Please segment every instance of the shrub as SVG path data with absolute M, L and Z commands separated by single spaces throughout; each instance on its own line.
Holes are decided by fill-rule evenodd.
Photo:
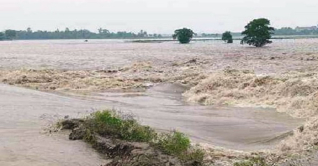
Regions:
M 175 131 L 171 134 L 163 134 L 159 139 L 157 145 L 162 151 L 170 155 L 175 155 L 179 156 L 183 153 L 187 151 L 190 146 L 190 141 L 188 137 L 181 133 L 176 131 Z

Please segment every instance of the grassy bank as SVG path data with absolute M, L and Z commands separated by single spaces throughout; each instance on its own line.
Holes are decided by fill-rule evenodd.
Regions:
M 142 165 L 146 162 L 150 162 L 154 165 L 160 165 L 166 163 L 186 165 L 204 165 L 204 158 L 205 152 L 197 147 L 192 146 L 189 138 L 180 132 L 175 131 L 168 133 L 158 133 L 153 129 L 147 126 L 142 126 L 131 116 L 119 114 L 113 111 L 107 110 L 96 112 L 83 119 L 64 120 L 60 124 L 63 129 L 71 129 L 70 140 L 83 140 L 91 145 L 100 152 L 105 154 L 109 157 L 113 159 L 113 163 L 111 165 L 136 163 L 134 164 Z M 136 150 L 142 151 L 136 154 Z M 139 156 L 143 156 L 141 160 Z

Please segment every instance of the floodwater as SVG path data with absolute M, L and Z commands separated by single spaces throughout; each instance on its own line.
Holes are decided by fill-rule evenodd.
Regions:
M 176 42 L 150 43 L 133 43 L 122 40 L 89 40 L 89 42 L 84 42 L 84 40 L 55 40 L 33 41 L 6 41 L 0 42 L 0 69 L 41 68 L 66 69 L 105 69 L 117 66 L 129 65 L 138 61 L 147 61 L 160 66 L 170 65 L 175 62 L 193 58 L 202 58 L 206 63 L 206 67 L 208 71 L 220 70 L 228 66 L 242 70 L 248 69 L 264 73 L 276 73 L 299 69 L 310 66 L 316 65 L 316 61 L 306 61 L 307 58 L 317 57 L 318 48 L 318 39 L 290 39 L 286 40 L 274 40 L 273 44 L 267 46 L 263 48 L 256 48 L 245 45 L 240 45 L 238 40 L 232 44 L 226 44 L 221 41 L 204 41 L 193 42 L 187 45 L 181 45 Z
M 268 148 L 272 148 L 278 140 L 275 138 L 300 126 L 303 121 L 300 119 L 294 119 L 285 114 L 276 112 L 274 109 L 266 108 L 252 108 L 204 106 L 196 104 L 190 104 L 183 101 L 182 94 L 185 90 L 185 87 L 175 84 L 160 84 L 151 88 L 144 93 L 99 93 L 93 96 L 87 97 L 94 99 L 111 102 L 115 109 L 120 110 L 126 113 L 131 114 L 138 118 L 144 124 L 149 125 L 157 129 L 169 131 L 176 129 L 187 134 L 195 143 L 205 143 L 236 150 L 254 150 Z
M 159 130 L 166 131 L 176 129 L 188 135 L 195 142 L 209 144 L 237 150 L 256 150 L 266 148 L 272 148 L 279 140 L 275 138 L 301 125 L 302 121 L 277 112 L 273 109 L 263 108 L 245 108 L 206 106 L 186 103 L 182 97 L 185 87 L 173 84 L 163 84 L 157 85 L 143 93 L 116 93 L 104 92 L 96 93 L 90 96 L 64 96 L 0 84 L 0 165 L 24 165 L 28 166 L 41 165 L 59 166 L 64 165 L 70 166 L 74 165 L 99 165 L 107 161 L 84 143 L 80 141 L 67 141 L 67 134 L 46 134 L 43 129 L 68 115 L 72 118 L 82 117 L 97 110 L 114 108 L 121 111 L 135 115 L 142 124 L 149 125 Z M 317 65 L 318 39 L 300 39 L 298 40 L 276 40 L 272 45 L 258 49 L 246 46 L 242 46 L 237 42 L 231 45 L 225 44 L 220 41 L 194 42 L 188 45 L 181 45 L 174 42 L 152 43 L 131 43 L 120 40 L 91 40 L 87 43 L 81 40 L 31 41 L 10 41 L 0 42 L 0 70 L 28 68 L 39 69 L 45 68 L 75 70 L 91 70 L 106 69 L 118 66 L 129 65 L 135 62 L 151 62 L 153 66 L 158 66 L 164 69 L 176 62 L 197 58 L 207 63 L 201 64 L 204 71 L 209 72 L 223 69 L 229 66 L 233 68 L 243 70 L 247 69 L 262 73 L 270 74 L 296 70 Z
M 54 123 L 59 119 L 63 119 L 66 115 L 72 118 L 82 117 L 96 110 L 116 108 L 118 110 L 135 115 L 142 124 L 149 125 L 159 130 L 171 130 L 176 129 L 190 136 L 195 142 L 204 143 L 240 150 L 252 150 L 272 147 L 274 144 L 267 144 L 267 141 L 295 128 L 300 124 L 300 121 L 268 109 L 244 108 L 226 108 L 208 107 L 197 105 L 188 105 L 182 101 L 181 93 L 185 89 L 181 86 L 170 84 L 164 84 L 156 86 L 142 94 L 138 93 L 123 94 L 119 93 L 101 93 L 94 96 L 86 97 L 81 96 L 73 97 L 68 97 L 21 88 L 0 84 L 0 165 L 23 165 L 27 166 L 42 165 L 58 166 L 63 165 L 71 166 L 86 165 L 99 165 L 107 161 L 84 143 L 80 141 L 67 141 L 67 135 L 62 133 L 56 134 L 51 134 L 44 132 L 47 125 Z

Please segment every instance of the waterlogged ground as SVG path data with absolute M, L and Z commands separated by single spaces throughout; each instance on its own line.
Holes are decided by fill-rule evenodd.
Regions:
M 59 136 L 51 137 L 41 133 L 45 126 L 66 115 L 73 117 L 90 113 L 91 109 L 116 108 L 136 115 L 142 123 L 163 130 L 177 129 L 187 134 L 196 142 L 238 150 L 255 150 L 267 148 L 272 149 L 279 145 L 276 150 L 283 155 L 296 154 L 313 149 L 318 142 L 317 135 L 318 122 L 316 117 L 318 110 L 318 75 L 317 71 L 318 57 L 318 39 L 274 40 L 274 43 L 263 48 L 256 48 L 240 45 L 237 41 L 231 45 L 218 41 L 194 42 L 188 45 L 181 45 L 175 42 L 149 43 L 133 43 L 121 40 L 91 40 L 86 43 L 82 40 L 30 41 L 8 41 L 0 42 L 0 82 L 13 86 L 1 85 L 0 88 L 3 92 L 0 103 L 1 127 L 0 131 L 5 137 L 1 137 L 0 164 L 15 165 L 17 160 L 30 163 L 59 165 L 65 161 L 69 165 L 78 165 L 78 161 L 88 153 L 93 154 L 90 149 L 79 143 L 72 144 L 74 150 L 58 150 L 58 147 L 63 147 L 66 141 Z M 302 125 L 307 120 L 306 124 L 301 131 L 297 131 L 293 136 L 280 143 L 283 134 Z M 91 155 L 91 164 L 105 162 L 97 155 Z M 69 154 L 79 150 L 75 160 L 68 160 Z M 34 156 L 41 153 L 48 157 L 40 158 Z M 32 90 L 17 88 L 12 86 L 26 87 Z M 22 151 L 29 150 L 25 156 Z M 54 92 L 61 95 L 49 95 Z M 35 90 L 50 92 L 42 93 Z M 39 140 L 33 144 L 33 140 Z

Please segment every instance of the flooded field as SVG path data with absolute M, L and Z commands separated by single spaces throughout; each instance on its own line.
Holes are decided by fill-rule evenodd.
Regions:
M 317 59 L 318 45 L 318 39 L 290 39 L 288 40 L 274 40 L 274 43 L 263 48 L 257 48 L 240 45 L 238 40 L 233 44 L 226 44 L 221 41 L 194 42 L 188 45 L 181 45 L 176 42 L 150 43 L 131 43 L 127 41 L 119 40 L 91 40 L 87 43 L 81 40 L 32 41 L 6 41 L 0 43 L 0 68 L 7 69 L 34 68 L 32 69 L 46 68 L 78 70 L 83 69 L 106 69 L 125 65 L 129 65 L 136 62 L 150 62 L 154 65 L 160 65 L 164 71 L 164 66 L 185 62 L 194 58 L 198 58 L 207 71 L 208 72 L 223 69 L 229 66 L 235 69 L 246 70 L 254 70 L 261 73 L 279 73 L 292 70 L 301 69 L 305 67 L 314 66 Z
M 286 155 L 287 152 L 300 153 L 310 148 L 317 143 L 318 83 L 318 39 L 290 39 L 286 40 L 274 40 L 274 43 L 263 48 L 257 48 L 240 45 L 236 40 L 234 44 L 225 44 L 220 41 L 199 41 L 184 46 L 175 42 L 149 43 L 134 43 L 123 40 L 90 40 L 86 42 L 79 40 L 34 41 L 8 41 L 0 42 L 0 82 L 7 85 L 1 85 L 0 90 L 3 94 L 0 103 L 1 127 L 0 131 L 5 134 L 6 138 L 18 142 L 22 140 L 12 138 L 10 133 L 20 137 L 32 138 L 27 132 L 39 133 L 45 125 L 65 116 L 70 116 L 74 117 L 87 114 L 93 109 L 114 108 L 136 115 L 142 123 L 163 131 L 176 129 L 187 134 L 193 140 L 198 143 L 203 143 L 211 147 L 216 146 L 236 150 L 249 150 L 272 149 L 277 153 Z M 57 146 L 62 146 L 66 142 L 60 138 L 44 138 L 42 134 L 34 134 L 41 141 L 50 141 Z M 9 141 L 0 144 L 13 148 L 12 155 L 23 157 L 18 148 Z M 45 147 L 42 143 L 36 143 L 34 150 L 30 150 L 31 157 L 24 160 L 31 162 L 38 148 Z M 82 153 L 76 156 L 80 161 L 81 156 L 91 151 L 80 144 L 76 146 Z M 92 159 L 97 163 L 103 161 L 96 155 L 91 155 Z M 12 162 L 13 158 L 6 155 L 5 164 Z M 6 149 L 0 149 L 0 155 L 8 154 Z M 21 104 L 14 107 L 10 107 L 13 101 Z M 302 126 L 301 130 L 297 129 L 293 134 L 292 130 Z M 56 160 L 56 166 L 60 162 L 66 162 L 62 160 Z M 54 152 L 55 147 L 48 147 Z M 26 112 L 20 109 L 26 107 Z M 38 159 L 45 163 L 45 159 Z

